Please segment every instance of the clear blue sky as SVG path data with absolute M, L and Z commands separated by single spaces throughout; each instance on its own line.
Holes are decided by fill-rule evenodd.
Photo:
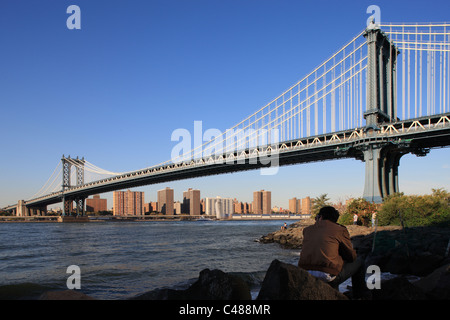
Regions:
M 201 120 L 204 128 L 227 129 L 274 98 L 322 62 L 365 27 L 367 6 L 374 4 L 380 6 L 382 22 L 422 22 L 449 21 L 450 1 L 345 1 L 255 0 L 69 0 L 45 0 L 41 1 L 1 0 L 0 5 L 0 108 L 1 121 L 0 158 L 0 207 L 25 199 L 36 193 L 47 180 L 63 154 L 83 157 L 99 167 L 116 172 L 133 170 L 157 164 L 170 159 L 171 150 L 176 143 L 171 141 L 171 133 L 178 128 L 193 130 L 194 121 Z M 263 189 L 272 191 L 272 205 L 287 207 L 289 197 L 317 196 L 325 192 L 334 200 L 362 196 L 364 182 L 364 163 L 356 160 L 341 160 L 330 162 L 283 167 L 276 176 L 262 176 L 256 171 L 215 176 L 144 187 L 135 189 L 146 192 L 146 202 L 156 200 L 156 191 L 167 186 L 174 188 L 176 200 L 180 200 L 182 192 L 190 187 L 201 189 L 201 197 L 214 196 L 235 197 L 243 201 L 252 201 L 252 191 Z M 409 155 L 402 157 L 400 169 L 400 190 L 408 194 L 430 193 L 432 187 L 450 189 L 450 149 L 434 150 L 424 159 Z M 81 30 L 70 30 L 66 27 L 67 7 L 76 3 L 81 9 Z

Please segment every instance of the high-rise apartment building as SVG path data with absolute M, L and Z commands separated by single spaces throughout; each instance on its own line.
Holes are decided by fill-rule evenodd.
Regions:
M 302 199 L 301 204 L 301 213 L 304 214 L 311 214 L 311 199 L 308 195 L 308 197 Z
M 262 192 L 258 191 L 254 191 L 256 192 L 253 192 L 253 213 L 256 214 L 262 214 Z
M 158 207 L 159 211 L 163 214 L 169 215 L 173 215 L 174 213 L 174 190 L 170 188 L 166 187 L 167 188 L 158 191 L 157 193 L 158 203 Z
M 301 199 L 298 199 L 295 197 L 291 199 L 289 199 L 289 211 L 296 214 L 301 213 L 301 208 L 302 210 L 301 203 L 302 203 Z
M 113 191 L 113 214 L 122 216 L 131 215 L 144 215 L 144 192 L 133 192 L 129 190 L 127 191 Z
M 87 200 L 86 198 L 86 211 L 89 212 L 94 212 L 107 211 L 107 199 L 102 199 L 101 200 L 100 195 L 94 195 L 92 199 L 88 198 Z
M 254 214 L 270 214 L 271 212 L 271 192 L 269 191 L 262 190 L 260 191 L 255 191 L 253 194 L 253 203 L 252 205 Z
M 206 205 L 206 209 L 205 214 L 215 216 L 219 219 L 223 219 L 231 216 L 234 212 L 234 202 L 232 198 L 225 198 L 218 197 L 214 198 L 206 198 L 205 201 Z
M 187 189 L 189 190 L 183 192 L 183 202 L 182 209 L 183 213 L 189 214 L 192 215 L 200 215 L 201 213 L 200 194 L 200 190 L 194 190 L 191 188 Z
M 262 213 L 265 214 L 270 214 L 271 212 L 271 192 L 269 191 L 264 191 L 263 189 L 262 194 Z

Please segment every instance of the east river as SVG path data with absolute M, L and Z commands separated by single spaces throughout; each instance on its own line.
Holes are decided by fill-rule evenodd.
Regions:
M 184 288 L 194 281 L 203 269 L 219 269 L 225 272 L 240 272 L 261 281 L 265 272 L 274 259 L 289 263 L 296 264 L 299 256 L 299 250 L 288 250 L 280 248 L 278 244 L 262 244 L 254 241 L 265 234 L 279 229 L 285 221 L 184 221 L 60 223 L 0 223 L 0 299 L 34 299 L 47 290 L 67 290 L 67 281 L 71 274 L 67 272 L 68 267 L 74 265 L 79 267 L 81 292 L 98 299 L 126 299 L 157 288 Z

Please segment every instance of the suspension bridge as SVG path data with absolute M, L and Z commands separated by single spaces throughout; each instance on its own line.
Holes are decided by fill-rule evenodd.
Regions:
M 64 206 L 63 214 L 83 214 L 85 198 L 94 194 L 176 180 L 263 168 L 268 170 L 272 167 L 346 158 L 353 158 L 365 162 L 365 180 L 363 197 L 370 201 L 381 202 L 383 198 L 398 191 L 398 169 L 401 156 L 410 153 L 424 157 L 434 148 L 448 147 L 450 143 L 450 23 L 401 23 L 377 24 L 373 22 L 321 64 L 270 102 L 223 133 L 217 134 L 208 141 L 187 152 L 181 152 L 167 162 L 130 172 L 112 172 L 98 167 L 84 159 L 63 156 L 47 182 L 32 198 L 4 208 L 19 215 L 31 215 L 44 213 L 48 205 L 62 202 Z

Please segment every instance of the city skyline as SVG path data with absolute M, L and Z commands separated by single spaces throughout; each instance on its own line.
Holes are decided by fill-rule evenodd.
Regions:
M 81 8 L 82 22 L 80 30 L 68 30 L 66 24 L 68 3 L 28 2 L 5 0 L 0 5 L 0 31 L 4 44 L 0 61 L 3 72 L 0 77 L 3 137 L 0 142 L 0 148 L 4 153 L 0 160 L 0 208 L 30 198 L 42 187 L 63 154 L 83 157 L 102 168 L 117 172 L 134 170 L 167 161 L 176 142 L 170 140 L 172 132 L 181 127 L 193 132 L 194 121 L 203 121 L 204 129 L 219 128 L 222 132 L 264 105 L 314 68 L 365 27 L 368 5 L 377 4 L 381 9 L 381 21 L 446 21 L 449 9 L 448 1 L 415 2 L 411 1 L 362 1 L 355 3 L 351 1 L 303 3 L 299 1 L 227 1 L 187 3 L 182 1 L 163 2 L 151 1 L 135 1 L 133 5 L 122 3 L 75 1 Z M 255 190 L 272 190 L 272 206 L 288 208 L 288 199 L 304 195 L 313 198 L 326 193 L 333 201 L 362 196 L 364 184 L 364 163 L 357 160 L 338 160 L 282 167 L 275 176 L 261 176 L 259 170 L 170 182 L 173 190 L 202 189 L 202 198 L 218 196 L 237 198 L 250 203 Z M 408 154 L 401 158 L 399 172 L 400 191 L 409 194 L 431 193 L 431 188 L 444 188 L 450 190 L 450 149 L 431 150 L 426 157 L 421 158 Z M 131 190 L 152 193 L 165 188 L 169 184 L 159 184 Z M 111 193 L 102 196 L 113 199 Z
M 293 213 L 310 212 L 313 199 L 311 197 L 288 199 L 289 207 L 282 207 L 271 204 L 271 191 L 267 190 L 253 191 L 253 200 L 250 202 L 243 201 L 236 197 L 232 198 L 225 198 L 220 196 L 210 197 L 200 197 L 201 191 L 190 188 L 182 192 L 183 198 L 180 200 L 174 197 L 174 189 L 167 187 L 164 189 L 158 190 L 156 196 L 156 201 L 145 201 L 145 192 L 139 191 L 113 191 L 113 207 L 107 208 L 107 198 L 102 198 L 97 194 L 86 199 L 86 212 L 112 211 L 114 215 L 139 215 L 156 211 L 167 215 L 164 205 L 168 202 L 172 202 L 168 210 L 175 212 L 172 214 L 182 214 L 195 215 L 206 214 L 215 204 L 207 201 L 218 200 L 231 201 L 231 204 L 226 203 L 226 215 L 231 207 L 235 213 L 269 214 L 278 210 L 287 211 Z M 291 203 L 295 199 L 296 204 L 295 209 L 292 208 Z M 115 208 L 117 203 L 120 208 Z M 160 200 L 162 204 L 158 204 Z

